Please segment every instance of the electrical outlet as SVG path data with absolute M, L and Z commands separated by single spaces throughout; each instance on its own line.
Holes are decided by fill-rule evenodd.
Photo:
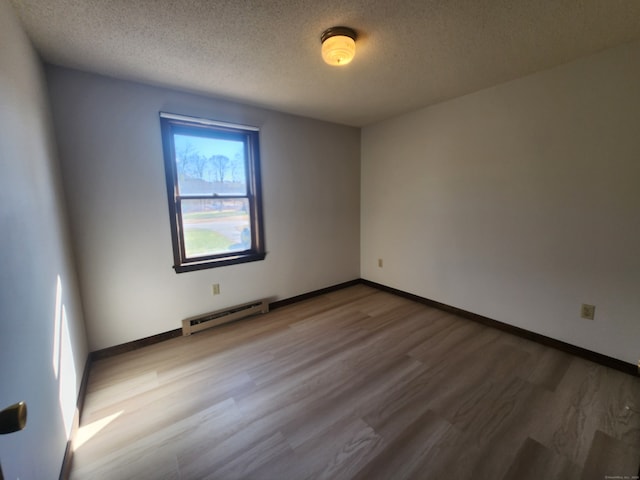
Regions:
M 378 260 L 378 267 L 381 268 L 383 267 L 383 260 L 384 259 L 380 258 Z
M 212 284 L 212 295 L 219 295 L 220 293 L 220 284 Z
M 594 305 L 582 304 L 581 311 L 581 318 L 585 319 L 594 320 L 595 314 L 595 309 L 596 307 Z

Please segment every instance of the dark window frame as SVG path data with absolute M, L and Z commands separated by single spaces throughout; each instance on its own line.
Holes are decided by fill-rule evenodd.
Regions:
M 259 128 L 230 123 L 160 112 L 160 118 L 166 183 L 175 271 L 179 273 L 263 260 L 266 255 L 264 240 L 260 167 Z M 208 195 L 180 194 L 173 136 L 177 133 L 205 137 L 231 139 L 243 141 L 245 148 L 246 195 Z M 251 230 L 251 246 L 246 250 L 195 257 L 187 257 L 185 251 L 181 204 L 182 200 L 203 199 L 232 199 L 235 198 L 248 199 Z

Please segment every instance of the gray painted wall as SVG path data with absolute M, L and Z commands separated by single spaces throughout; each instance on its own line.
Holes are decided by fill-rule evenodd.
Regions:
M 183 318 L 260 298 L 283 299 L 359 277 L 360 130 L 180 92 L 127 82 L 50 66 L 47 73 L 78 267 L 91 351 L 179 328 Z M 158 111 L 182 114 L 258 126 L 261 130 L 261 165 L 267 257 L 264 261 L 180 274 L 174 272 Z M 215 297 L 210 293 L 213 282 L 221 284 L 221 295 Z
M 600 54 L 367 127 L 362 131 L 361 270 L 362 277 L 492 318 L 635 364 L 640 356 L 640 253 L 640 42 L 633 42 Z M 597 305 L 595 321 L 580 319 L 581 303 Z M 377 258 L 384 258 L 384 268 L 377 267 Z
M 0 0 L 0 409 L 22 400 L 28 404 L 28 420 L 26 429 L 17 433 L 0 436 L 0 460 L 6 479 L 39 480 L 58 478 L 87 354 L 81 304 L 77 291 L 75 268 L 69 247 L 62 194 L 45 85 L 40 63 L 7 0 Z

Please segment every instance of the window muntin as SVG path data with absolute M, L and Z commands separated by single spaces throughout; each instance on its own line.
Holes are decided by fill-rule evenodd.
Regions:
M 265 257 L 262 232 L 259 163 L 259 145 L 258 130 L 253 128 L 170 114 L 161 113 L 161 123 L 174 256 L 174 267 L 178 273 L 188 271 L 259 260 Z

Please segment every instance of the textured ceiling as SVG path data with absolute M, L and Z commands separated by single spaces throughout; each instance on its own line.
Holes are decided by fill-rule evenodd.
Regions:
M 157 85 L 168 86 L 339 123 L 360 126 L 532 73 L 620 44 L 640 38 L 640 0 L 288 0 L 11 0 L 41 57 L 49 63 Z M 321 59 L 319 37 L 326 27 L 347 25 L 359 32 L 356 57 L 351 64 L 343 68 L 326 66 Z

